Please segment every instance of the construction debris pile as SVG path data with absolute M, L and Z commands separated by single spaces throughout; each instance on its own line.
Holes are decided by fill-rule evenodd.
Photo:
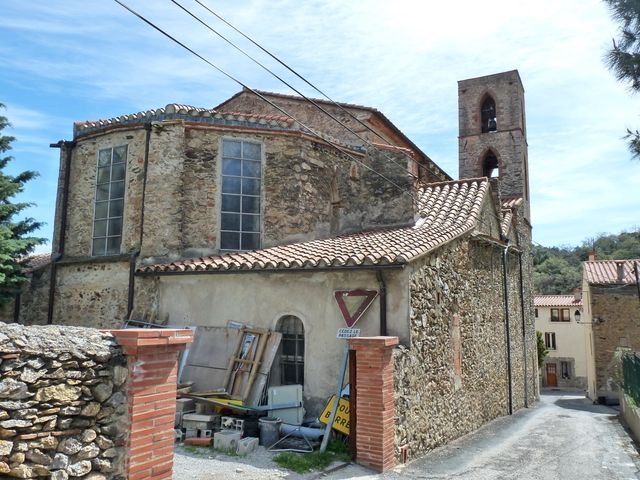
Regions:
M 304 417 L 302 385 L 268 386 L 270 372 L 277 355 L 282 335 L 278 332 L 235 325 L 226 328 L 214 327 L 197 327 L 193 344 L 181 359 L 179 375 L 181 387 L 178 391 L 175 428 L 177 441 L 182 441 L 187 445 L 212 446 L 217 450 L 236 454 L 247 455 L 260 445 L 273 451 L 288 451 L 311 452 L 324 434 L 324 426 L 316 420 L 303 427 Z

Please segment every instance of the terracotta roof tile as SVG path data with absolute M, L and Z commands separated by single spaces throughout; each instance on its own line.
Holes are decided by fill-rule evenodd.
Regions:
M 582 307 L 582 299 L 576 300 L 575 299 L 574 295 L 534 295 L 534 305 L 537 307 L 561 307 L 565 306 L 574 307 Z
M 250 252 L 229 253 L 224 255 L 182 260 L 169 263 L 142 266 L 137 272 L 146 273 L 212 271 L 258 270 L 302 268 L 326 268 L 346 266 L 358 266 L 404 264 L 472 230 L 477 224 L 481 207 L 488 189 L 488 181 L 484 178 L 423 185 L 419 191 L 419 218 L 414 226 L 356 233 L 331 238 L 278 246 Z
M 171 119 L 185 119 L 207 123 L 230 123 L 236 125 L 246 125 L 250 126 L 293 129 L 299 129 L 295 121 L 288 117 L 279 115 L 261 115 L 244 112 L 220 112 L 214 109 L 210 109 L 178 104 L 168 104 L 163 108 L 153 109 L 107 119 L 103 119 L 92 121 L 82 121 L 74 123 L 74 132 L 76 136 L 106 127 L 151 121 L 159 121 Z
M 628 285 L 637 283 L 635 271 L 635 264 L 640 271 L 640 259 L 633 259 L 629 260 L 610 260 L 588 261 L 583 263 L 584 267 L 584 273 L 589 284 L 603 285 L 606 284 L 624 284 Z M 618 265 L 622 270 L 622 280 L 618 275 Z
M 42 253 L 40 254 L 35 254 L 24 257 L 17 262 L 25 266 L 25 272 L 29 273 L 35 270 L 37 270 L 51 263 L 51 253 Z
M 513 218 L 514 213 L 518 208 L 525 201 L 520 197 L 507 200 L 502 203 L 502 208 L 501 233 L 506 237 L 508 236 Z

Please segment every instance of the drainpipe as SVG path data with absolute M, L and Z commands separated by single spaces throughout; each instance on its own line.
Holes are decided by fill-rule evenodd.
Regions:
M 55 295 L 55 289 L 57 278 L 57 264 L 64 254 L 67 220 L 67 216 L 70 176 L 70 170 L 73 148 L 77 143 L 74 141 L 61 141 L 56 144 L 50 144 L 50 148 L 65 148 L 64 181 L 62 195 L 61 212 L 60 216 L 58 254 L 52 259 L 51 268 L 47 319 L 47 324 L 53 324 L 53 318 Z
M 381 270 L 376 270 L 376 277 L 378 281 L 379 286 L 380 308 L 380 336 L 387 336 L 387 295 L 386 284 L 384 280 L 383 274 Z
M 507 272 L 508 250 L 510 245 L 506 245 L 503 252 L 502 259 L 503 279 L 504 299 L 505 326 L 507 357 L 508 392 L 508 413 L 510 416 L 513 412 L 512 397 L 512 377 L 511 354 L 510 332 L 508 298 L 508 285 Z
M 130 255 L 129 264 L 129 272 L 128 291 L 127 314 L 126 319 L 129 320 L 133 310 L 134 304 L 134 297 L 135 275 L 136 260 L 141 250 L 137 250 Z
M 640 274 L 638 265 L 638 261 L 634 262 L 634 268 L 636 283 L 636 285 L 638 293 L 638 299 L 640 303 Z
M 149 151 L 151 132 L 152 128 L 151 123 L 147 122 L 144 126 L 146 132 L 145 137 L 144 163 L 143 166 L 143 178 L 141 202 L 141 210 L 140 229 L 139 246 L 137 250 L 130 255 L 129 264 L 128 300 L 127 305 L 127 320 L 129 320 L 134 308 L 135 278 L 136 261 L 141 251 L 144 234 L 144 211 L 148 170 Z
M 19 323 L 20 314 L 20 310 L 21 294 L 19 290 L 16 294 L 14 301 L 14 315 L 13 319 L 14 323 Z
M 524 291 L 522 257 L 522 252 L 519 252 L 518 259 L 519 257 L 519 270 L 520 292 L 521 311 L 522 323 L 523 349 L 524 375 L 524 402 L 525 408 L 529 408 L 528 401 L 528 373 L 527 350 L 527 342 L 525 312 Z

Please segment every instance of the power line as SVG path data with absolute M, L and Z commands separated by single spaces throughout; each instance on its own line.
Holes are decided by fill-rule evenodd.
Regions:
M 299 73 L 253 39 L 244 33 L 236 27 L 199 0 L 194 0 L 197 3 L 246 39 L 281 65 L 305 83 L 338 108 L 352 118 L 363 127 L 382 140 L 387 146 L 396 146 L 378 132 L 362 121 L 345 108 L 338 102 L 334 100 Z M 420 162 L 405 153 L 406 156 L 418 166 L 423 166 Z
M 373 144 L 353 130 L 330 112 L 325 109 L 311 98 L 309 98 L 281 77 L 226 37 L 197 16 L 181 4 L 176 0 L 169 0 L 193 18 L 230 45 L 251 60 L 273 76 L 323 113 L 329 117 L 356 137 L 372 148 L 375 148 Z M 398 163 L 383 151 L 381 153 L 391 162 L 408 173 L 418 180 L 418 176 Z
M 324 137 L 308 126 L 255 90 L 251 88 L 204 57 L 168 33 L 140 14 L 135 11 L 119 0 L 113 0 L 118 4 L 160 33 L 168 38 L 231 80 L 250 91 L 276 109 L 284 115 L 298 123 L 312 135 L 335 148 L 359 164 L 366 169 L 377 175 L 394 186 L 402 193 L 409 195 L 415 203 L 418 203 L 412 192 L 399 185 L 381 173 L 359 160 L 343 147 L 336 143 Z

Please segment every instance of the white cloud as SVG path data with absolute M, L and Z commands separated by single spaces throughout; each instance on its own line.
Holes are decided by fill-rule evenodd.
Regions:
M 619 191 L 634 191 L 640 164 L 630 162 L 621 137 L 626 127 L 639 125 L 638 98 L 630 96 L 605 68 L 601 58 L 616 30 L 601 0 L 571 0 L 555 1 L 495 0 L 489 4 L 469 1 L 441 3 L 400 0 L 393 2 L 378 0 L 326 1 L 259 0 L 206 3 L 282 58 L 337 100 L 377 107 L 430 156 L 454 177 L 457 169 L 457 80 L 518 68 L 526 90 L 532 200 L 535 237 L 547 244 L 580 242 L 586 232 L 601 230 L 616 231 L 628 226 L 640 204 L 634 197 L 621 201 Z M 212 107 L 241 88 L 175 45 L 113 2 L 86 2 L 79 9 L 77 2 L 35 0 L 3 6 L 3 29 L 0 33 L 0 60 L 4 66 L 0 85 L 9 96 L 0 99 L 14 110 L 7 113 L 19 132 L 16 150 L 37 158 L 47 173 L 55 171 L 47 143 L 70 136 L 72 121 L 114 116 L 160 106 L 172 102 Z M 285 87 L 168 2 L 124 1 L 212 61 L 254 88 L 287 92 Z M 190 0 L 178 0 L 310 96 L 319 95 Z

